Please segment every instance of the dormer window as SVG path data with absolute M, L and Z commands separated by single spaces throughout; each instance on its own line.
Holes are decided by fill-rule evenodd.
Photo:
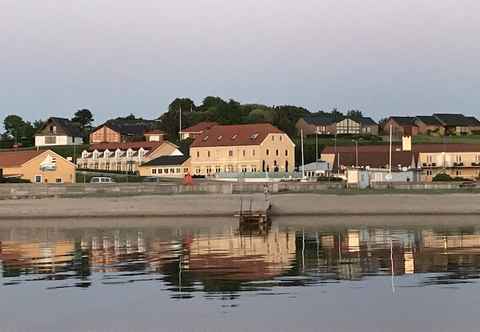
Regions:
M 234 134 L 232 137 L 232 140 L 235 140 L 238 136 L 238 134 Z
M 209 137 L 208 135 L 204 137 L 203 140 L 203 141 L 207 141 Z
M 224 137 L 221 135 L 217 137 L 218 142 L 219 141 Z
M 259 135 L 260 134 L 256 133 L 250 136 L 250 138 L 251 140 L 255 140 Z

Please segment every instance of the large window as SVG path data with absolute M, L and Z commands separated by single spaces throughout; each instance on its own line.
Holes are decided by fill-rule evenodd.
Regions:
M 56 144 L 56 136 L 45 136 L 45 144 Z

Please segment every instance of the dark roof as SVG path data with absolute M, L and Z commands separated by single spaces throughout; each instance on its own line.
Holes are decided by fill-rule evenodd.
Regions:
M 146 120 L 123 120 L 115 119 L 113 120 L 109 120 L 103 124 L 95 128 L 93 131 L 95 131 L 104 126 L 106 126 L 111 129 L 119 133 L 123 136 L 144 136 L 145 132 L 154 129 L 155 122 Z
M 416 126 L 415 121 L 416 118 L 414 117 L 402 116 L 392 116 L 388 119 L 391 119 L 401 126 Z
M 480 122 L 477 118 L 473 117 L 466 117 L 470 123 L 470 126 L 479 127 L 480 127 Z
M 79 126 L 79 125 L 66 118 L 54 117 L 50 117 L 43 125 L 38 131 L 39 132 L 40 132 L 51 122 L 55 123 L 55 125 L 62 128 L 68 136 L 75 137 L 84 137 L 84 135 Z
M 353 117 L 352 120 L 356 121 L 361 123 L 361 125 L 366 126 L 374 126 L 378 124 L 371 118 L 369 117 Z
M 480 152 L 480 144 L 455 144 L 457 143 L 450 144 L 413 144 L 412 148 L 415 153 L 419 153 L 452 152 Z M 389 150 L 389 144 L 385 144 L 383 145 L 359 145 L 358 148 L 359 155 L 363 153 L 372 153 L 376 152 L 379 153 L 388 154 Z M 336 149 L 332 146 L 325 147 L 322 152 L 322 154 L 332 154 L 336 151 L 342 153 L 355 153 L 355 145 L 350 145 L 348 146 L 337 146 Z M 401 151 L 401 144 L 392 144 L 392 152 L 397 152 Z
M 141 165 L 143 166 L 166 166 L 177 165 L 181 165 L 190 158 L 188 157 L 190 156 L 181 155 L 183 156 L 161 156 L 150 161 L 144 164 Z
M 473 126 L 477 126 L 478 120 L 473 117 L 467 117 L 462 114 L 439 113 L 434 113 L 436 114 L 433 114 L 440 122 L 446 126 L 455 126 L 464 127 Z
M 420 121 L 426 125 L 433 126 L 442 126 L 442 123 L 434 116 L 417 116 L 416 119 Z
M 308 116 L 303 118 L 305 122 L 306 122 L 313 125 L 320 126 L 324 126 L 331 125 L 335 123 L 344 119 L 344 117 L 343 116 L 335 118 L 335 116 L 331 114 L 314 114 L 310 116 Z
M 197 137 L 191 145 L 191 147 L 204 147 L 227 146 L 239 146 L 258 145 L 262 143 L 268 135 L 272 133 L 281 134 L 285 134 L 284 132 L 268 123 L 260 123 L 256 124 L 232 125 L 220 125 L 214 126 Z

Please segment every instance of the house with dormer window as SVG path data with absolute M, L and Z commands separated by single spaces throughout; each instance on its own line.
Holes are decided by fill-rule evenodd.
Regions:
M 199 175 L 212 176 L 218 173 L 293 172 L 295 165 L 295 145 L 286 133 L 268 123 L 259 124 L 229 125 L 216 125 L 205 131 L 194 140 L 190 147 L 190 167 L 193 175 Z

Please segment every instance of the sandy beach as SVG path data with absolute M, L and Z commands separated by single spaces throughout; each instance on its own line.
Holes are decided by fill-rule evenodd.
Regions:
M 133 218 L 164 217 L 230 217 L 240 209 L 242 199 L 247 207 L 251 198 L 253 209 L 265 209 L 266 203 L 263 194 L 243 195 L 229 195 L 213 194 L 211 195 L 166 195 L 118 197 L 25 199 L 0 201 L 0 219 L 65 218 Z M 420 215 L 480 215 L 480 194 L 460 194 L 429 195 L 418 194 L 352 195 L 308 194 L 280 194 L 271 196 L 272 215 L 280 217 L 295 216 L 355 216 L 384 215 L 397 216 Z

